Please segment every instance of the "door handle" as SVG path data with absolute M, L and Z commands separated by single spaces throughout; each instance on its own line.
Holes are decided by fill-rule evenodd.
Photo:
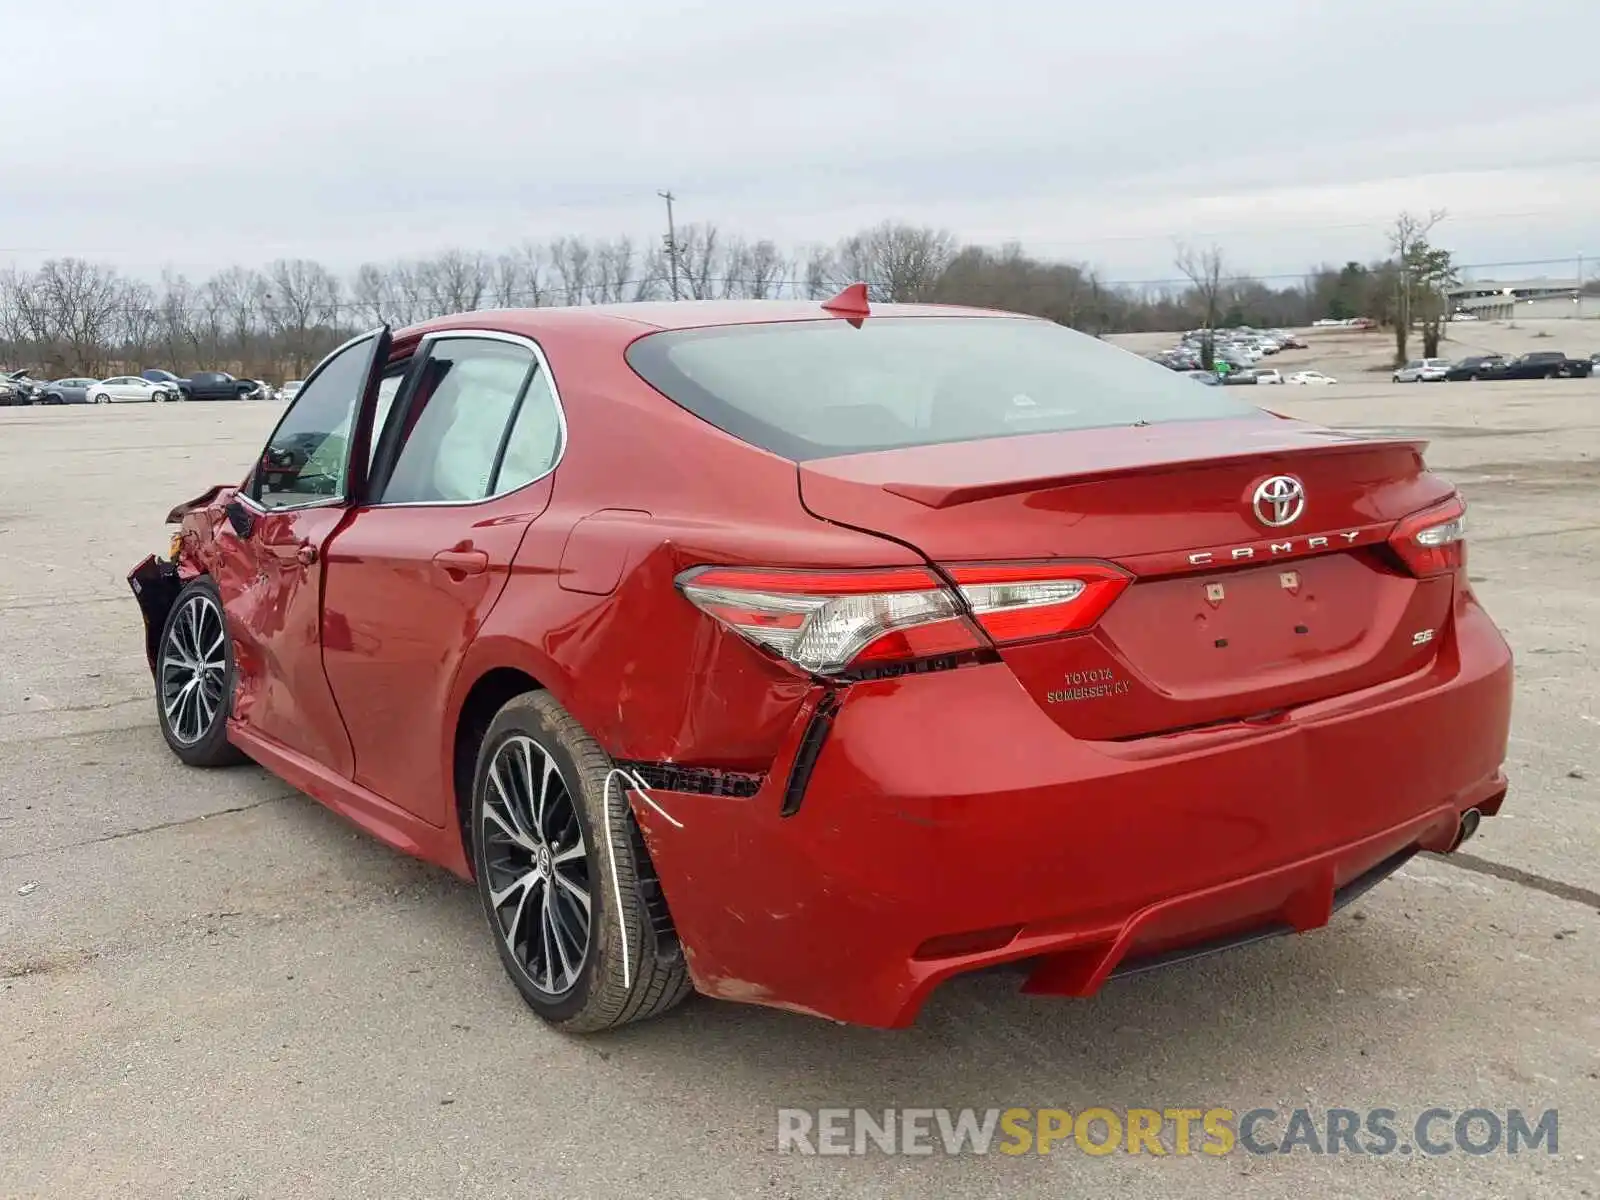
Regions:
M 489 562 L 487 553 L 480 550 L 443 550 L 433 555 L 433 562 L 453 577 L 462 577 L 481 574 L 487 570 Z
M 315 563 L 318 557 L 318 548 L 315 543 L 307 541 L 296 543 L 269 543 L 265 548 L 272 554 L 282 560 L 294 561 L 307 565 Z

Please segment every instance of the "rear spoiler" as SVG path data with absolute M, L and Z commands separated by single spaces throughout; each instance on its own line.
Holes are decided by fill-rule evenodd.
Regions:
M 1308 444 L 1302 430 L 1293 440 L 1281 445 L 1257 445 L 1235 452 L 1161 455 L 1157 453 L 1147 458 L 1129 457 L 1126 461 L 1091 465 L 1019 478 L 1001 478 L 949 484 L 901 482 L 884 482 L 881 489 L 933 509 L 942 509 L 1011 494 L 1091 483 L 1134 474 L 1160 474 L 1197 467 L 1247 462 L 1280 453 L 1297 457 L 1370 452 L 1374 450 L 1408 450 L 1420 460 L 1430 441 L 1405 437 L 1373 437 L 1334 432 L 1324 444 Z

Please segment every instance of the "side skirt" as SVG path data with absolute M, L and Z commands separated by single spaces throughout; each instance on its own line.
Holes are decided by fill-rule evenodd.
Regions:
M 369 790 L 328 770 L 327 768 L 231 719 L 228 725 L 228 739 L 264 768 L 394 849 L 447 869 L 465 880 L 471 877 L 459 835 L 454 828 L 439 828 L 398 807 Z

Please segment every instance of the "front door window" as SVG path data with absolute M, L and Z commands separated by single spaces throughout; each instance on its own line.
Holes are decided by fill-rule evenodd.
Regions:
M 371 337 L 350 345 L 328 360 L 299 392 L 267 444 L 252 475 L 250 495 L 263 508 L 272 509 L 347 498 L 348 443 L 355 416 L 365 389 L 374 346 Z

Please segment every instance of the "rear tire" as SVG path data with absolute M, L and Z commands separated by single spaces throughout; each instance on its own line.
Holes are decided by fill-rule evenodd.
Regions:
M 526 1003 L 543 1019 L 565 1032 L 591 1033 L 659 1015 L 681 1002 L 691 990 L 685 958 L 619 778 L 605 795 L 612 764 L 605 752 L 547 692 L 535 691 L 511 699 L 493 719 L 479 749 L 473 785 L 470 831 L 478 893 L 503 966 Z M 617 907 L 618 895 L 628 944 L 624 950 Z
M 160 727 L 170 749 L 185 765 L 209 768 L 246 762 L 246 756 L 226 738 L 235 678 L 235 666 L 219 590 L 210 578 L 202 575 L 189 582 L 177 596 L 164 622 L 157 653 L 155 673 L 156 705 Z

